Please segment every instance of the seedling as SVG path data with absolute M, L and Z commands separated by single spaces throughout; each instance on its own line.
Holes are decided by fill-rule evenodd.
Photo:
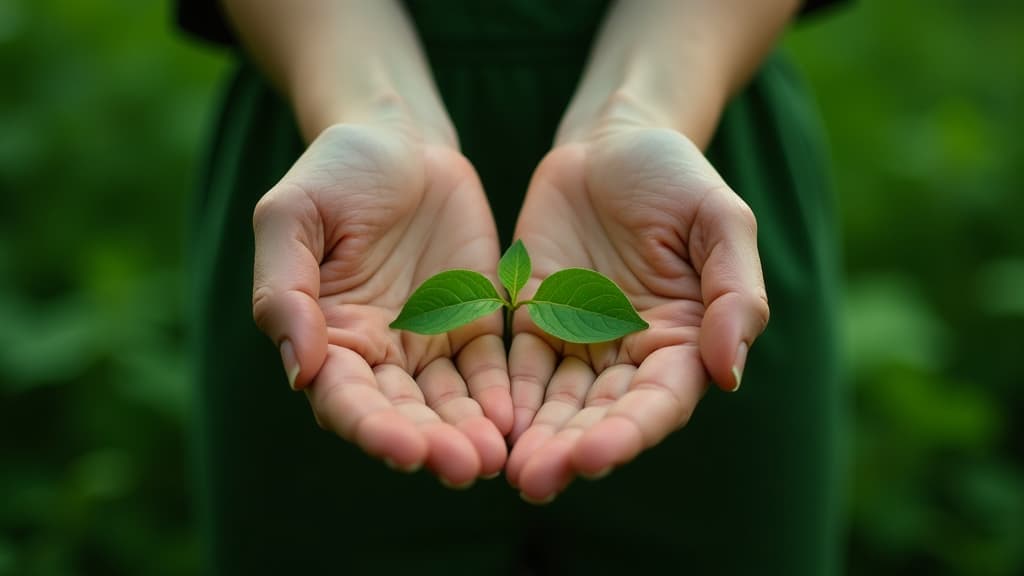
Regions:
M 532 299 L 519 301 L 520 293 L 531 274 L 531 261 L 522 240 L 517 240 L 500 259 L 497 273 L 508 295 L 507 300 L 500 295 L 490 280 L 478 272 L 461 269 L 444 271 L 426 280 L 414 292 L 390 327 L 427 335 L 444 333 L 505 308 L 506 312 L 506 325 L 511 326 L 512 313 L 521 306 L 525 306 L 533 322 L 544 331 L 567 342 L 580 343 L 595 343 L 613 340 L 650 327 L 638 314 L 622 290 L 610 279 L 592 270 L 572 267 L 553 273 L 542 281 Z

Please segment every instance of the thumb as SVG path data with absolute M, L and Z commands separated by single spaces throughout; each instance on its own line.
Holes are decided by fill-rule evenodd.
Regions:
M 766 327 L 769 317 L 769 310 L 756 240 L 756 220 L 750 208 L 731 190 L 723 188 L 709 194 L 702 203 L 691 232 L 691 246 L 695 265 L 700 277 L 705 311 L 699 335 L 699 343 L 702 360 L 712 378 L 722 390 L 737 391 L 740 386 L 749 348 Z
M 322 246 L 318 210 L 306 194 L 288 194 L 274 188 L 262 198 L 254 211 L 253 224 L 255 239 L 253 314 L 256 324 L 278 347 L 290 386 L 295 390 L 302 389 L 313 380 L 325 360 L 327 347 L 326 322 L 319 304 L 319 263 Z

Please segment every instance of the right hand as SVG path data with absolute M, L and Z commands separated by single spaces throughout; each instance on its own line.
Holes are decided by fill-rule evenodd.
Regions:
M 565 343 L 542 332 L 523 312 L 518 313 L 509 358 L 516 414 L 506 478 L 530 501 L 546 502 L 558 495 L 577 475 L 600 477 L 629 462 L 687 423 L 711 379 L 726 391 L 738 389 L 749 347 L 765 328 L 769 314 L 757 245 L 755 216 L 748 206 L 729 188 L 694 143 L 677 131 L 638 125 L 613 117 L 589 138 L 556 146 L 535 171 L 515 232 L 530 249 L 534 276 L 522 293 L 528 299 L 544 277 L 569 266 L 595 269 L 615 281 L 651 327 L 612 342 L 584 345 Z
M 254 212 L 255 252 L 253 311 L 258 326 L 278 345 L 292 388 L 305 389 L 318 423 L 400 470 L 412 471 L 425 464 L 446 484 L 463 487 L 479 477 L 499 474 L 508 455 L 503 436 L 511 430 L 513 417 L 501 316 L 495 314 L 443 335 L 425 336 L 388 329 L 412 291 L 430 276 L 450 268 L 476 269 L 494 280 L 499 251 L 496 229 L 479 181 L 471 165 L 455 148 L 425 143 L 405 129 L 391 126 L 337 125 L 322 132 L 290 170 L 258 203 Z

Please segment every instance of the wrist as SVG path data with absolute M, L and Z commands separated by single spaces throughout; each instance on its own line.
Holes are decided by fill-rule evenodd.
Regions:
M 710 142 L 727 98 L 727 90 L 720 88 L 713 82 L 705 82 L 696 90 L 683 87 L 671 87 L 664 83 L 627 82 L 600 94 L 578 94 L 562 119 L 555 140 L 556 145 L 593 140 L 618 131 L 648 128 L 669 129 L 680 132 L 704 150 Z
M 615 126 L 666 128 L 681 132 L 703 150 L 709 144 L 728 98 L 743 86 L 768 51 L 798 5 L 797 0 L 765 0 L 757 2 L 738 0 L 706 0 L 687 2 L 672 0 L 651 0 L 647 2 L 617 2 L 610 11 L 593 50 L 587 68 L 559 131 L 557 142 L 577 141 Z
M 702 149 L 708 145 L 730 92 L 724 64 L 716 54 L 707 51 L 702 44 L 691 45 L 688 50 L 671 49 L 664 39 L 654 39 L 640 36 L 605 59 L 592 65 L 576 93 L 559 129 L 558 140 L 580 140 L 620 128 L 658 128 L 675 130 L 685 135 Z
M 399 132 L 413 140 L 428 144 L 446 147 L 458 150 L 459 146 L 455 130 L 447 116 L 422 114 L 405 98 L 396 92 L 387 89 L 374 94 L 356 99 L 329 99 L 318 103 L 300 104 L 298 99 L 293 106 L 301 132 L 306 142 L 311 142 L 326 129 L 340 125 L 359 125 L 383 128 Z
M 372 86 L 366 85 L 359 89 L 351 83 L 339 82 L 333 85 L 322 82 L 299 82 L 291 92 L 292 107 L 304 139 L 309 142 L 326 129 L 341 124 L 377 126 L 396 129 L 424 142 L 455 149 L 459 148 L 458 138 L 451 121 L 440 107 L 432 108 L 403 96 L 390 83 L 381 81 Z
M 432 85 L 425 88 L 401 84 L 393 79 L 394 75 L 382 63 L 370 61 L 347 74 L 336 67 L 327 68 L 321 67 L 299 68 L 290 80 L 288 94 L 299 126 L 306 143 L 310 142 L 328 127 L 343 124 L 378 126 L 396 129 L 417 140 L 432 144 L 458 149 L 457 134 Z M 421 94 L 418 98 L 407 97 L 403 92 Z

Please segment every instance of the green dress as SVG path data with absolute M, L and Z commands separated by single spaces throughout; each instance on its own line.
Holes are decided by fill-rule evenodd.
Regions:
M 826 575 L 837 572 L 841 561 L 839 476 L 843 398 L 836 344 L 838 265 L 833 207 L 821 134 L 804 88 L 783 58 L 774 55 L 727 108 L 708 154 L 723 177 L 754 209 L 773 320 L 751 351 L 741 393 L 730 395 L 710 390 L 687 427 L 601 482 L 577 481 L 550 507 L 525 505 L 502 479 L 480 482 L 468 492 L 450 492 L 424 471 L 411 477 L 394 473 L 345 442 L 317 428 L 304 396 L 289 392 L 275 347 L 254 325 L 251 318 L 253 243 L 251 216 L 255 203 L 285 172 L 303 149 L 291 113 L 253 66 L 241 61 L 226 91 L 196 199 L 191 240 L 197 397 L 196 437 L 202 534 L 209 570 L 217 574 L 645 574 L 649 573 Z M 605 7 L 603 1 L 485 2 L 407 1 L 465 153 L 480 173 L 506 245 L 532 171 L 550 146 L 555 128 L 572 94 Z

